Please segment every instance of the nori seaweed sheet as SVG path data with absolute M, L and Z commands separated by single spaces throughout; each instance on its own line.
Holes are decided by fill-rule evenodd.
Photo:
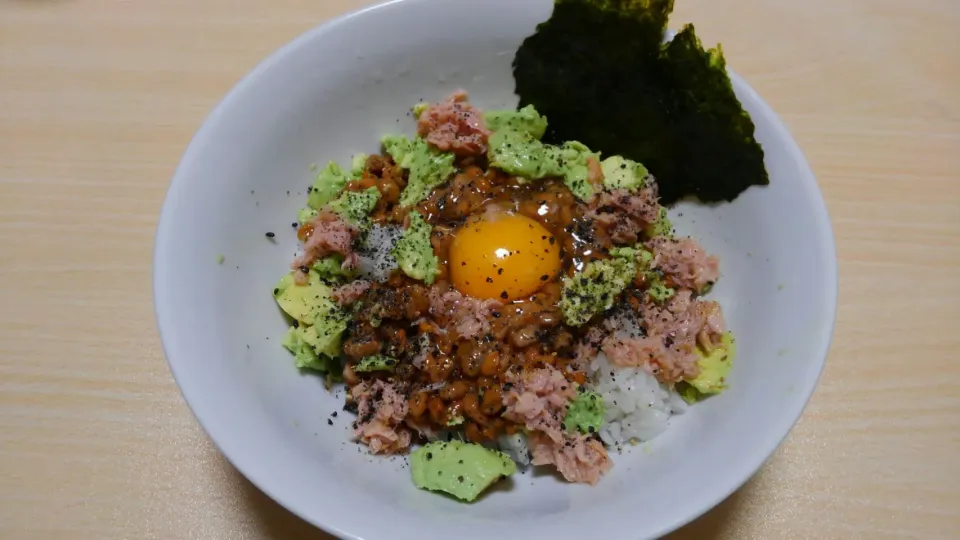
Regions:
M 557 0 L 551 18 L 538 26 L 535 34 L 527 38 L 515 54 L 513 72 L 521 107 L 532 103 L 550 122 L 543 141 L 556 144 L 575 139 L 606 155 L 620 155 L 643 163 L 657 179 L 662 203 L 667 205 L 690 195 L 706 202 L 731 201 L 750 186 L 770 183 L 763 161 L 763 150 L 754 138 L 754 124 L 734 94 L 720 48 L 705 51 L 690 24 L 665 45 L 662 41 L 674 0 Z

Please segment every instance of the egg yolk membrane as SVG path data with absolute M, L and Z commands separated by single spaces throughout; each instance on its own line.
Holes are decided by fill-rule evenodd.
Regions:
M 449 264 L 451 280 L 455 288 L 464 295 L 482 299 L 514 300 L 529 297 L 557 275 L 561 267 L 560 246 L 552 234 L 537 221 L 520 215 L 503 213 L 499 214 L 488 212 L 470 219 L 456 231 L 449 252 Z

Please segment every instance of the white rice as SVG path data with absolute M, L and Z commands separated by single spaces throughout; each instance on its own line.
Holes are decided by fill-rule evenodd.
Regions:
M 674 414 L 682 414 L 688 406 L 675 391 L 660 384 L 655 377 L 640 368 L 611 367 L 604 354 L 600 352 L 590 367 L 594 372 L 595 390 L 603 397 L 606 409 L 604 423 L 599 433 L 602 440 L 608 445 L 624 444 L 634 440 L 642 442 L 651 440 L 667 428 L 669 418 Z
M 385 282 L 393 270 L 397 268 L 397 262 L 391 252 L 404 231 L 397 226 L 383 226 L 375 223 L 371 228 L 357 254 L 359 258 L 358 271 L 360 276 L 369 279 L 379 282 Z

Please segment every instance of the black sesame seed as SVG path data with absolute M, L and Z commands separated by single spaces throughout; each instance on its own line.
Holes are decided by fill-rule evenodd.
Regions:
M 275 233 L 271 232 L 266 232 L 266 237 L 269 238 L 273 238 L 275 237 Z

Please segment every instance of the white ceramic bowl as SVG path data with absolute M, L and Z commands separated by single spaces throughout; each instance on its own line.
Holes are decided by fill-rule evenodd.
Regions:
M 343 404 L 342 392 L 329 394 L 318 377 L 298 373 L 279 340 L 287 327 L 270 293 L 297 249 L 292 223 L 313 175 L 309 165 L 376 150 L 382 133 L 414 130 L 406 111 L 417 100 L 438 100 L 457 87 L 468 89 L 474 102 L 484 108 L 515 106 L 510 65 L 516 48 L 552 10 L 550 0 L 404 0 L 372 8 L 332 21 L 302 36 L 264 61 L 227 95 L 195 136 L 173 179 L 161 217 L 155 250 L 155 301 L 162 341 L 173 373 L 196 417 L 228 459 L 260 489 L 302 518 L 337 535 L 360 539 L 476 540 L 490 538 L 644 538 L 660 536 L 699 516 L 741 486 L 770 456 L 798 418 L 816 384 L 827 353 L 834 322 L 837 288 L 834 244 L 827 213 L 814 178 L 799 149 L 771 109 L 737 75 L 731 75 L 738 95 L 756 123 L 772 185 L 750 189 L 733 203 L 713 207 L 685 205 L 672 211 L 675 224 L 721 257 L 722 277 L 714 291 L 738 340 L 739 353 L 727 392 L 676 418 L 665 435 L 615 458 L 615 468 L 595 487 L 564 484 L 551 475 L 517 475 L 512 485 L 468 505 L 414 488 L 403 460 L 374 459 L 348 440 L 349 414 L 341 413 L 329 427 L 328 416 Z M 268 231 L 278 233 L 274 242 L 264 238 Z

